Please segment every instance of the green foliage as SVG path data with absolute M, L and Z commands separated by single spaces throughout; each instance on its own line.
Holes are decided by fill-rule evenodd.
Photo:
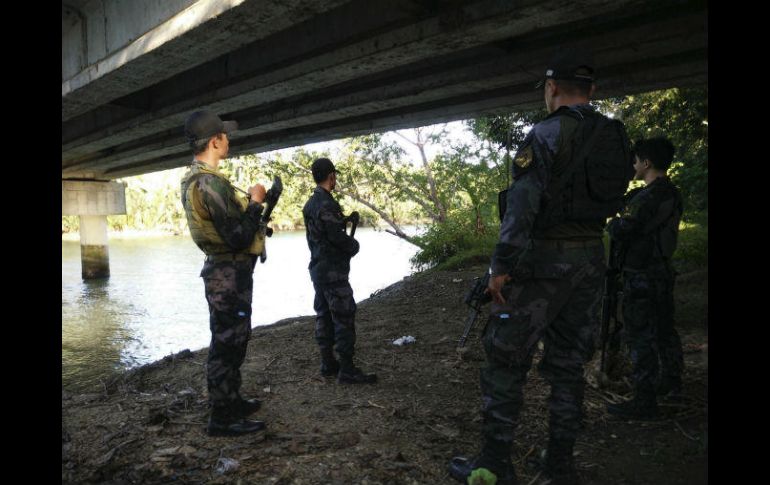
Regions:
M 181 204 L 180 189 L 180 181 L 186 167 L 165 171 L 162 176 L 151 177 L 147 175 L 136 176 L 123 180 L 127 184 L 126 193 L 126 216 L 109 216 L 110 228 L 114 230 L 119 230 L 126 228 L 141 230 L 153 229 L 181 233 L 187 227 L 185 214 Z
M 692 217 L 690 221 L 683 221 L 680 226 L 677 244 L 677 248 L 673 256 L 675 266 L 681 271 L 708 267 L 708 212 L 702 212 Z
M 79 216 L 62 216 L 62 233 L 66 233 L 75 232 L 79 231 Z
M 513 151 L 522 144 L 530 128 L 535 124 L 545 119 L 548 114 L 544 107 L 543 109 L 530 110 L 504 115 L 489 115 L 470 120 L 467 123 L 472 132 L 479 138 L 484 139 L 496 144 L 501 147 L 507 147 Z
M 497 225 L 486 222 L 479 228 L 475 216 L 470 210 L 452 212 L 444 223 L 430 225 L 426 232 L 416 238 L 422 249 L 411 259 L 412 264 L 420 270 L 432 267 L 444 263 L 453 267 L 457 267 L 470 260 L 482 258 L 487 262 L 497 241 Z M 451 269 L 446 266 L 441 267 L 445 269 Z

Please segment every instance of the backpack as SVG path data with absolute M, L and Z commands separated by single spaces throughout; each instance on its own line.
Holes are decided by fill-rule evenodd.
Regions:
M 567 222 L 577 222 L 584 223 L 597 222 L 603 224 L 622 209 L 624 204 L 624 196 L 634 173 L 630 145 L 623 123 L 606 117 L 597 112 L 574 109 L 568 109 L 562 114 L 575 118 L 578 122 L 571 141 L 572 149 L 572 156 L 569 163 L 559 170 L 552 173 L 552 179 L 546 188 L 541 209 L 542 217 L 537 218 L 535 225 L 538 229 L 545 229 Z

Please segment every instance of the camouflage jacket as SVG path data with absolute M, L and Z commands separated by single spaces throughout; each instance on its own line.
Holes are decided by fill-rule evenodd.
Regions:
M 492 257 L 491 265 L 492 273 L 496 275 L 511 273 L 522 253 L 530 246 L 530 242 L 533 238 L 554 239 L 586 239 L 601 238 L 603 228 L 601 224 L 575 223 L 566 223 L 543 232 L 535 231 L 535 223 L 543 204 L 549 202 L 544 200 L 544 192 L 550 181 L 553 171 L 561 168 L 570 162 L 572 155 L 572 136 L 576 130 L 578 122 L 574 117 L 564 114 L 566 110 L 594 110 L 590 105 L 584 104 L 560 108 L 532 128 L 513 158 L 512 169 L 513 182 L 506 194 L 506 210 L 501 225 L 500 236 Z
M 320 187 L 316 187 L 312 195 L 303 208 L 303 214 L 306 231 L 306 238 L 311 254 L 311 258 L 308 268 L 313 282 L 317 284 L 324 284 L 338 281 L 347 280 L 350 268 L 350 259 L 359 252 L 359 242 L 345 233 L 344 217 L 340 206 L 330 193 Z
M 211 169 L 201 162 L 196 160 L 182 179 L 181 188 L 181 195 L 192 237 L 195 242 L 205 254 L 235 253 L 244 252 L 251 244 L 260 226 L 260 219 L 263 209 L 262 205 L 255 202 L 249 203 L 244 211 L 243 206 L 237 199 L 234 188 L 221 172 Z M 196 204 L 187 197 L 195 190 Z
M 644 187 L 635 189 L 628 193 L 626 205 L 620 217 L 612 218 L 607 227 L 608 235 L 618 243 L 619 263 L 623 269 L 642 270 L 671 258 L 676 248 L 679 225 L 683 211 L 683 203 L 680 193 L 668 177 L 660 177 Z

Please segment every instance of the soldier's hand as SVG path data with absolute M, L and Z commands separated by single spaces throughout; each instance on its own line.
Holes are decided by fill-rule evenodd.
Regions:
M 493 275 L 490 277 L 488 287 L 486 291 L 488 293 L 492 296 L 493 301 L 499 304 L 504 304 L 506 301 L 501 292 L 502 289 L 505 283 L 511 279 L 511 276 L 507 274 L 501 275 Z
M 266 191 L 265 187 L 261 184 L 256 183 L 253 187 L 249 187 L 248 191 L 250 195 L 251 200 L 259 203 L 263 203 L 265 199 L 266 195 Z

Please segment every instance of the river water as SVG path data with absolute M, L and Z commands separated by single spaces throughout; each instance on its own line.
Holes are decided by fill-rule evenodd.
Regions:
M 196 350 L 209 345 L 208 309 L 205 299 L 202 279 L 198 277 L 204 256 L 189 237 L 159 236 L 121 239 L 111 237 L 109 244 L 110 279 L 86 281 L 81 280 L 80 246 L 78 241 L 62 241 L 62 371 L 63 387 L 70 390 L 79 390 L 91 387 L 115 372 L 149 363 L 184 349 Z M 310 255 L 303 231 L 277 232 L 268 241 L 268 257 L 265 264 L 257 263 L 255 270 L 253 326 L 265 325 L 287 317 L 313 314 L 313 289 L 307 269 Z M 366 299 L 375 291 L 400 280 L 413 272 L 409 260 L 416 253 L 416 247 L 390 234 L 368 228 L 359 228 L 355 235 L 361 245 L 360 253 L 351 261 L 350 279 L 356 301 Z

